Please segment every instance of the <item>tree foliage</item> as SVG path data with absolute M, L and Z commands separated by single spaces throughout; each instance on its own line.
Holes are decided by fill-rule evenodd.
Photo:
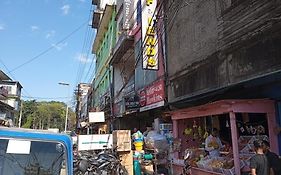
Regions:
M 38 102 L 34 100 L 29 100 L 31 101 L 23 101 L 22 104 L 22 113 L 21 126 L 25 128 L 39 129 L 58 128 L 62 131 L 64 130 L 65 123 L 66 109 L 66 104 L 61 102 L 54 101 L 46 102 Z M 68 129 L 70 130 L 74 129 L 75 125 L 75 113 L 71 110 L 73 109 L 69 108 L 68 119 Z

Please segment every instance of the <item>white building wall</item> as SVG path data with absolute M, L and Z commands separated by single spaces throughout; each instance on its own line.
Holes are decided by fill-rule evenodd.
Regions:
M 100 3 L 99 9 L 104 10 L 106 5 L 115 5 L 116 4 L 116 0 L 101 0 Z

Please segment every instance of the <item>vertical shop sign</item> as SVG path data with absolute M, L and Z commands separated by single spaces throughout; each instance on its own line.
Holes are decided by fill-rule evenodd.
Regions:
M 143 5 L 142 22 L 142 48 L 143 46 L 142 63 L 143 69 L 150 70 L 157 70 L 159 69 L 158 62 L 158 45 L 157 40 L 156 23 L 157 17 L 156 19 L 157 14 L 156 12 L 157 0 L 145 0 Z
M 133 4 L 132 0 L 124 0 L 124 16 L 123 29 L 127 30 L 131 29 L 131 24 L 130 20 L 131 22 L 133 11 L 132 13 L 133 9 Z
M 164 88 L 164 81 L 162 80 L 154 82 L 151 86 L 150 86 L 139 92 L 140 100 L 140 106 L 141 106 L 140 110 L 141 112 L 159 107 L 164 106 L 165 93 Z

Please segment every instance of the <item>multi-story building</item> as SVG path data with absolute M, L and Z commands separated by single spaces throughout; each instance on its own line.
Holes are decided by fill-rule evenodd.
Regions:
M 163 18 L 160 18 L 163 12 L 161 3 L 155 0 L 150 2 L 142 1 L 122 0 L 115 3 L 112 1 L 92 1 L 97 7 L 94 14 L 92 26 L 97 29 L 97 34 L 93 46 L 93 51 L 96 55 L 96 72 L 93 84 L 94 109 L 97 111 L 104 111 L 107 118 L 112 127 L 119 129 L 131 129 L 135 127 L 144 129 L 146 123 L 152 123 L 153 119 L 161 113 L 160 108 L 164 106 L 165 102 L 164 72 L 165 66 L 163 47 L 164 39 L 163 31 L 164 27 L 163 22 Z
M 135 66 L 136 60 L 135 62 L 134 42 L 134 38 L 136 26 L 136 21 L 135 19 L 136 11 L 134 11 L 136 4 L 134 1 L 129 0 L 121 0 L 117 1 L 116 10 L 117 14 L 116 18 L 117 26 L 117 33 L 116 44 L 112 51 L 112 57 L 110 61 L 110 65 L 112 66 L 113 74 L 113 91 L 112 95 L 113 103 L 113 117 L 117 119 L 115 125 L 119 122 L 122 117 L 124 117 L 125 112 L 125 106 L 124 99 L 130 96 L 134 97 L 136 95 L 134 86 L 135 84 Z
M 87 121 L 88 117 L 88 101 L 89 97 L 88 95 L 91 88 L 91 84 L 84 83 L 80 83 L 79 85 L 78 83 L 77 101 L 78 99 L 77 114 L 78 123 L 85 122 Z
M 239 158 L 237 140 L 237 136 L 246 134 L 255 135 L 255 129 L 247 130 L 247 128 L 265 128 L 265 132 L 268 136 L 273 150 L 278 151 L 277 136 L 273 130 L 280 122 L 281 78 L 280 74 L 281 68 L 281 39 L 280 30 L 281 6 L 280 1 L 247 0 L 241 1 L 236 0 L 220 1 L 209 0 L 199 1 L 167 0 L 165 4 L 167 47 L 166 46 L 168 65 L 168 99 L 170 107 L 173 111 L 171 115 L 173 120 L 174 136 L 186 140 L 187 136 L 181 134 L 186 128 L 199 125 L 201 121 L 205 121 L 209 127 L 216 127 L 223 132 L 220 134 L 232 144 L 235 168 L 235 174 L 240 174 Z M 182 149 L 187 148 L 188 143 L 182 143 Z M 180 159 L 180 154 L 175 156 Z M 270 100 L 264 102 L 265 98 Z
M 92 51 L 96 56 L 96 63 L 95 78 L 93 83 L 94 99 L 94 108 L 98 111 L 104 111 L 108 119 L 111 115 L 111 91 L 112 73 L 112 69 L 109 64 L 110 59 L 112 55 L 112 49 L 116 42 L 116 19 L 115 21 L 116 13 L 116 1 L 112 0 L 97 0 L 92 3 L 97 6 L 93 16 L 93 27 L 97 29 L 96 36 L 93 45 Z
M 5 120 L 9 120 L 14 122 L 15 118 L 15 114 L 19 112 L 20 108 L 20 103 L 21 91 L 22 87 L 20 83 L 16 81 L 14 81 L 2 71 L 0 71 L 0 119 Z
M 117 2 L 117 42 L 113 51 L 113 55 L 110 63 L 113 68 L 113 94 L 112 94 L 114 101 L 113 107 L 114 119 L 114 129 L 132 129 L 135 127 L 144 130 L 146 125 L 151 125 L 153 121 L 156 117 L 159 117 L 165 104 L 164 70 L 165 66 L 163 51 L 163 41 L 164 37 L 163 33 L 163 20 L 158 17 L 162 15 L 162 4 L 155 0 L 150 2 L 146 1 L 131 1 L 125 0 Z M 150 60 L 155 60 L 153 65 L 149 64 Z

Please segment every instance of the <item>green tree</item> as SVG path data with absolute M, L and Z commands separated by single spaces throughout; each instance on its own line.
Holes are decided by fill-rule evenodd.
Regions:
M 66 104 L 61 102 L 54 101 L 48 102 L 37 102 L 34 100 L 31 101 L 23 101 L 22 116 L 22 127 L 27 128 L 38 129 L 59 128 L 62 132 L 64 129 L 66 110 Z M 69 109 L 68 120 L 68 125 L 70 130 L 73 130 L 75 126 L 75 114 L 72 109 Z

